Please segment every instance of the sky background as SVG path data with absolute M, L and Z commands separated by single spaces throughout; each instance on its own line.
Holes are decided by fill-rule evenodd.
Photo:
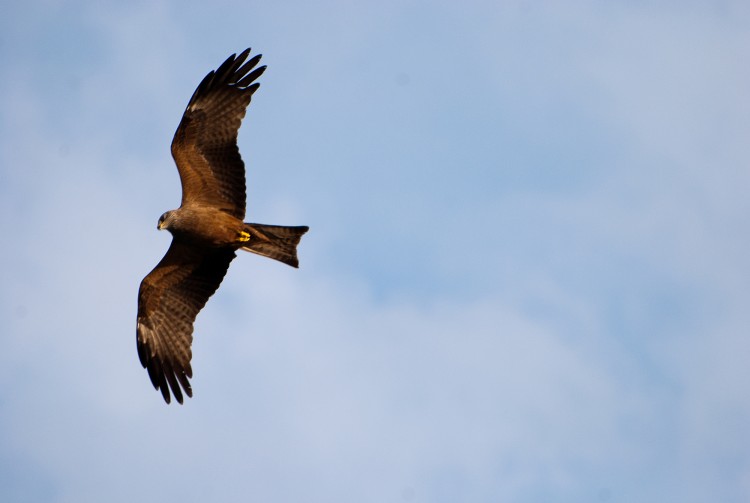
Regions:
M 745 502 L 750 500 L 750 67 L 750 4 L 744 1 L 346 1 L 290 2 L 100 1 L 4 2 L 0 9 L 0 263 L 0 501 L 80 503 L 151 501 L 373 502 Z M 248 221 L 311 226 L 299 249 L 299 271 L 248 253 L 235 260 L 221 288 L 199 316 L 195 327 L 193 399 L 167 406 L 153 389 L 136 355 L 135 322 L 138 284 L 167 250 L 171 236 L 155 229 L 159 214 L 180 204 L 180 184 L 168 147 L 192 91 L 208 71 L 250 45 L 268 66 L 238 137 L 248 171 Z

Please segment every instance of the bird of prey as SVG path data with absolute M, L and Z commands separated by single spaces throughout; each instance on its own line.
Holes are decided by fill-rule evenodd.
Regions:
M 265 66 L 256 67 L 261 59 L 260 53 L 246 61 L 250 53 L 248 48 L 238 56 L 234 54 L 215 70 L 207 74 L 191 97 L 171 144 L 171 151 L 179 172 L 182 188 L 181 207 L 162 214 L 156 228 L 171 231 L 172 241 L 166 254 L 158 264 L 142 281 L 139 289 L 137 321 L 137 348 L 140 362 L 147 371 L 152 383 L 168 404 L 171 400 L 170 391 L 179 403 L 183 403 L 183 392 L 191 397 L 191 349 L 193 325 L 197 315 L 220 285 L 237 250 L 244 250 L 275 259 L 296 268 L 298 264 L 296 248 L 308 226 L 293 227 L 244 223 L 246 206 L 245 168 L 237 145 L 238 131 L 252 96 L 259 86 L 255 81 L 266 70 Z

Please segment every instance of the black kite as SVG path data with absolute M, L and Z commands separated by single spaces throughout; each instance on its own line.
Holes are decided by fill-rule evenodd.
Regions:
M 238 130 L 252 96 L 259 86 L 255 81 L 265 70 L 266 66 L 256 67 L 262 56 L 258 54 L 245 62 L 250 52 L 249 48 L 237 56 L 233 54 L 215 71 L 210 72 L 198 86 L 188 104 L 171 144 L 171 151 L 179 172 L 182 186 L 181 208 L 165 212 L 158 221 L 158 228 L 171 231 L 173 240 L 166 254 L 156 267 L 143 279 L 139 290 L 137 324 L 137 345 L 139 358 L 156 389 L 160 390 L 165 401 L 170 402 L 170 389 L 179 403 L 183 403 L 183 392 L 191 397 L 191 349 L 193 326 L 196 316 L 220 285 L 237 250 L 241 249 L 275 259 L 296 268 L 298 264 L 296 247 L 308 226 L 291 227 L 244 223 L 246 199 L 245 170 L 237 144 Z

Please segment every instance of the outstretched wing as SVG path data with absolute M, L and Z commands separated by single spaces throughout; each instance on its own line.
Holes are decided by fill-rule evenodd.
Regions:
M 246 202 L 245 171 L 237 144 L 237 134 L 252 96 L 259 86 L 255 81 L 265 70 L 266 66 L 256 67 L 262 55 L 257 55 L 244 63 L 250 52 L 248 48 L 238 56 L 232 55 L 215 71 L 210 72 L 199 85 L 191 98 L 173 139 L 171 150 L 179 171 L 182 185 L 182 204 L 196 202 L 219 208 L 240 219 L 244 219 Z
M 188 396 L 192 396 L 192 391 L 188 378 L 192 377 L 191 359 L 192 355 L 191 346 L 194 320 L 209 298 L 219 287 L 235 254 L 232 249 L 211 249 L 197 248 L 174 239 L 166 254 L 156 267 L 143 280 L 139 288 L 137 327 L 137 344 L 140 361 L 147 370 L 154 387 L 161 392 L 165 401 L 170 402 L 170 389 L 179 403 L 183 402 L 181 387 Z

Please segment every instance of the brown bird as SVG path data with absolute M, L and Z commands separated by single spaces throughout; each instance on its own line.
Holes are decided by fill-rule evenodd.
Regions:
M 137 346 L 140 362 L 147 370 L 154 387 L 161 392 L 165 402 L 170 403 L 170 389 L 179 403 L 183 403 L 183 392 L 191 397 L 191 349 L 193 325 L 197 315 L 221 283 L 238 249 L 269 257 L 298 268 L 296 247 L 308 226 L 292 227 L 244 223 L 246 202 L 245 169 L 237 144 L 238 131 L 252 96 L 259 86 L 255 81 L 266 70 L 265 66 L 256 67 L 261 58 L 260 53 L 245 62 L 250 52 L 249 48 L 238 56 L 233 54 L 216 70 L 209 73 L 198 86 L 188 104 L 172 142 L 171 151 L 179 172 L 182 186 L 181 206 L 162 215 L 158 222 L 158 229 L 168 229 L 174 238 L 165 256 L 143 280 L 139 290 L 137 324 Z

